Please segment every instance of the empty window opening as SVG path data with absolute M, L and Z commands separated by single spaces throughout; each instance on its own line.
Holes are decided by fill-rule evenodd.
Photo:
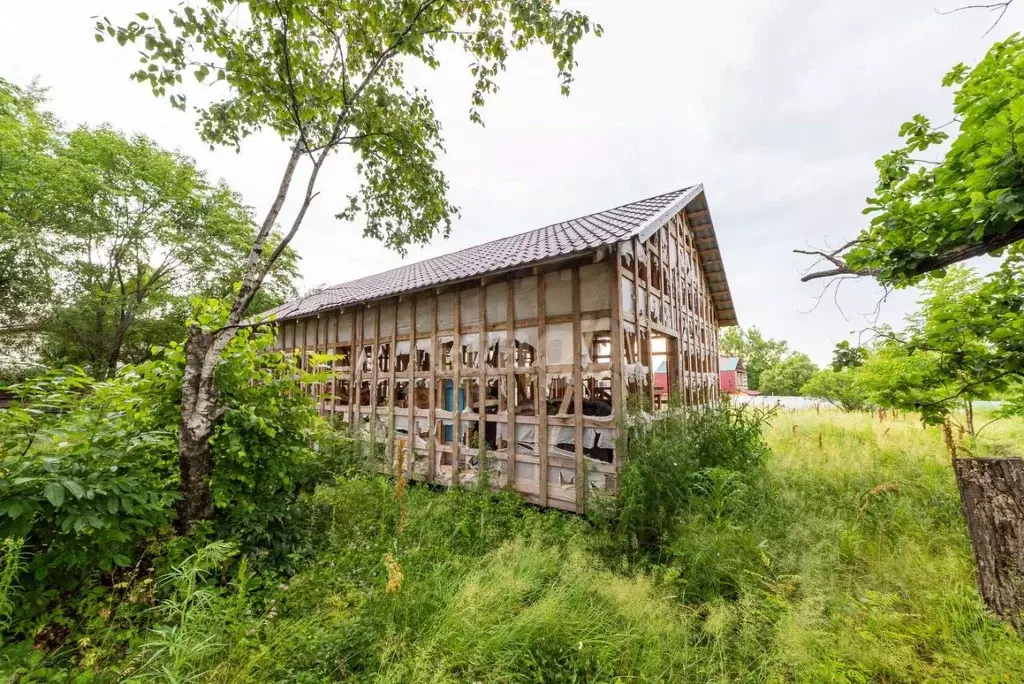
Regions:
M 409 380 L 396 380 L 394 386 L 394 401 L 395 407 L 402 408 L 409 408 Z
M 499 369 L 505 367 L 506 344 L 506 332 L 492 332 L 487 334 L 487 346 L 485 352 L 485 362 L 488 368 Z
M 638 281 L 638 283 L 642 282 L 646 282 L 647 268 L 647 255 L 643 245 L 638 245 L 637 256 L 638 263 L 636 272 Z
M 507 409 L 506 389 L 507 379 L 503 377 L 499 378 L 488 378 L 486 382 L 485 391 L 484 412 L 489 415 L 504 413 Z
M 349 379 L 337 380 L 337 390 L 335 395 L 336 401 L 346 405 L 350 403 L 351 389 L 351 385 Z
M 420 378 L 415 381 L 412 400 L 414 409 L 429 410 L 430 398 L 430 379 Z
M 450 420 L 438 420 L 438 428 L 435 432 L 438 444 L 443 445 L 452 445 L 454 440 L 454 421 Z M 442 458 L 442 465 L 451 465 L 451 455 L 446 453 Z M 444 461 L 447 457 L 447 462 Z
M 486 422 L 485 427 L 484 442 L 487 448 L 492 451 L 504 451 L 507 447 L 507 424 L 503 422 Z
M 583 394 L 582 412 L 584 416 L 604 418 L 610 418 L 613 414 L 612 371 L 603 371 L 598 373 L 586 372 L 582 376 Z
M 515 349 L 513 350 L 514 358 L 514 368 L 530 368 L 534 366 L 537 357 L 538 329 L 534 327 L 517 329 L 514 332 L 514 339 Z
M 654 382 L 654 410 L 658 411 L 668 407 L 672 386 L 675 375 L 675 362 L 674 358 L 675 340 L 666 335 L 652 335 L 651 344 L 651 364 L 653 368 Z
M 416 342 L 416 366 L 415 370 L 420 371 L 431 371 L 431 341 L 428 339 L 418 339 Z
M 479 369 L 480 345 L 480 334 L 465 334 L 461 336 L 460 346 L 461 348 L 461 355 L 463 368 L 472 369 Z
M 582 319 L 581 324 L 581 364 L 585 367 L 590 364 L 606 364 L 611 362 L 612 347 L 611 322 L 610 318 L 599 318 L 597 319 Z
M 625 242 L 620 245 L 619 252 L 621 267 L 628 272 L 633 272 L 633 264 L 634 256 L 632 242 Z
M 661 276 L 662 273 L 660 263 L 660 258 L 656 255 L 652 253 L 650 266 L 651 276 L 651 288 L 660 290 L 662 285 Z
M 464 413 L 477 414 L 481 413 L 480 408 L 480 385 L 477 379 L 467 378 L 461 381 L 462 389 L 463 407 L 462 409 Z
M 515 378 L 514 397 L 517 415 L 530 416 L 537 416 L 537 377 L 527 374 L 516 374 Z
M 454 339 L 450 336 L 446 336 L 439 339 L 441 359 L 441 363 L 440 370 L 450 371 L 454 369 L 453 360 Z
M 404 372 L 408 370 L 410 359 L 411 342 L 407 341 L 401 341 L 396 343 L 395 368 L 396 372 Z
M 584 428 L 583 433 L 583 452 L 585 457 L 604 463 L 613 463 L 614 451 L 615 431 L 610 428 Z
M 547 379 L 547 407 L 548 415 L 557 415 L 566 416 L 575 414 L 573 374 L 568 373 L 561 374 L 548 374 Z
M 379 371 L 384 372 L 389 372 L 391 367 L 391 347 L 390 343 L 379 344 L 377 356 L 377 366 Z
M 347 346 L 339 346 L 334 348 L 335 363 L 340 368 L 350 368 L 351 364 L 351 346 L 345 345 Z

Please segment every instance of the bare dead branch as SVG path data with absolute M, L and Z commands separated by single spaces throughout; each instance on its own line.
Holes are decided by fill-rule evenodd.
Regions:
M 973 4 L 963 6 L 949 10 L 935 10 L 939 15 L 949 15 L 969 10 L 985 10 L 999 13 L 992 25 L 985 32 L 982 36 L 987 36 L 1001 21 L 1012 4 L 1014 0 L 1004 0 L 1006 1 L 983 4 Z

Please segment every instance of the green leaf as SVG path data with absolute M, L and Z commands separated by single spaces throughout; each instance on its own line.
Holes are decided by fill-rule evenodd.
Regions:
M 81 485 L 73 480 L 65 479 L 60 482 L 75 498 L 80 499 L 85 495 L 85 491 Z
M 44 488 L 44 495 L 49 502 L 56 508 L 59 508 L 63 503 L 65 499 L 65 489 L 61 484 L 54 482 L 49 482 Z

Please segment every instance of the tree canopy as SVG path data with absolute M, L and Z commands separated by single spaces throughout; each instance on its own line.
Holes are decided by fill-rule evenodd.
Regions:
M 752 390 L 760 390 L 761 376 L 765 370 L 779 363 L 790 352 L 787 341 L 766 338 L 756 326 L 744 329 L 737 326 L 722 330 L 719 340 L 719 351 L 722 355 L 739 357 L 744 361 L 747 371 L 748 387 Z
M 43 361 L 51 365 L 79 363 L 98 375 L 110 374 L 123 362 L 137 362 L 149 356 L 151 346 L 180 339 L 191 296 L 228 295 L 244 264 L 255 229 L 250 209 L 224 183 L 212 183 L 186 156 L 164 150 L 143 135 L 126 136 L 108 127 L 65 131 L 55 119 L 41 110 L 41 94 L 0 82 L 0 98 L 9 104 L 6 115 L 0 115 L 0 144 L 11 143 L 12 175 L 0 174 L 0 228 L 5 234 L 0 279 L 11 283 L 14 296 L 0 295 L 0 317 L 7 333 L 35 338 Z M 296 261 L 291 252 L 278 266 L 260 304 L 273 305 L 291 293 Z
M 835 250 L 796 250 L 825 260 L 829 267 L 807 273 L 802 280 L 848 275 L 872 276 L 883 284 L 899 286 L 916 283 L 924 276 L 975 256 L 1000 253 L 1004 248 L 1024 238 L 1024 38 L 1017 34 L 995 44 L 974 68 L 959 63 L 943 78 L 942 86 L 953 88 L 954 120 L 937 125 L 920 113 L 901 126 L 899 133 L 905 144 L 881 157 L 875 164 L 880 178 L 864 213 L 873 215 L 870 224 L 853 240 Z M 938 161 L 922 159 L 923 154 L 940 147 L 945 150 Z
M 800 352 L 794 352 L 763 371 L 760 377 L 759 390 L 762 394 L 776 396 L 797 396 L 801 394 L 801 389 L 810 379 L 818 369 L 808 355 Z

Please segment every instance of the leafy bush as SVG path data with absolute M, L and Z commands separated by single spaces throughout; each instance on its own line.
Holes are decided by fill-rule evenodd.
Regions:
M 177 437 L 183 358 L 181 344 L 155 350 L 152 360 L 125 369 L 114 379 L 98 383 L 76 367 L 50 372 L 17 387 L 17 403 L 0 415 L 0 538 L 23 539 L 32 590 L 20 603 L 22 620 L 44 614 L 65 590 L 96 583 L 96 575 L 136 565 L 153 543 L 169 534 L 177 491 Z M 275 332 L 268 328 L 240 331 L 224 353 L 217 376 L 224 413 L 214 435 L 215 465 L 212 478 L 216 517 L 202 534 L 235 540 L 241 551 L 285 573 L 307 547 L 303 526 L 294 523 L 303 516 L 297 503 L 300 493 L 332 473 L 320 465 L 324 454 L 337 461 L 345 451 L 345 442 L 320 419 L 302 385 L 318 378 L 299 369 L 292 356 L 268 350 Z
M 680 515 L 686 511 L 692 497 L 699 494 L 708 469 L 717 468 L 740 473 L 752 472 L 761 466 L 768 452 L 760 433 L 767 416 L 743 406 L 668 412 L 655 418 L 633 416 L 628 421 L 622 446 L 625 456 L 618 497 L 613 503 L 607 522 L 622 551 L 660 557 Z
M 18 402 L 0 416 L 0 537 L 25 538 L 25 551 L 32 555 L 28 567 L 37 582 L 63 584 L 83 571 L 131 566 L 138 541 L 170 523 L 174 484 L 175 435 L 164 427 L 165 385 L 154 362 L 124 375 L 117 381 L 97 383 L 75 367 L 46 373 L 17 388 Z

